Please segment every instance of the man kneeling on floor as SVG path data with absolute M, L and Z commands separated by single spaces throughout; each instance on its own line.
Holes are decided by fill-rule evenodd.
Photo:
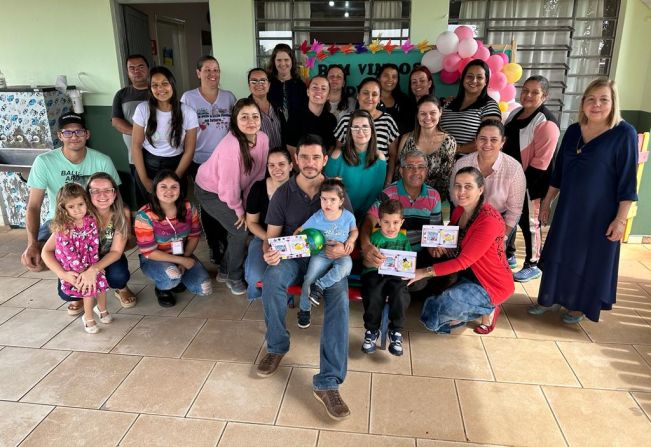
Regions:
M 299 174 L 293 177 L 279 188 L 271 199 L 266 217 L 268 238 L 289 236 L 313 214 L 320 209 L 319 189 L 325 177 L 321 172 L 327 161 L 326 150 L 320 137 L 306 134 L 297 144 L 296 158 Z M 314 395 L 324 406 L 329 416 L 337 421 L 350 416 L 350 410 L 339 394 L 338 387 L 344 380 L 347 370 L 348 344 L 348 318 L 349 312 L 347 279 L 343 279 L 325 291 L 324 302 L 324 318 L 320 344 L 320 372 L 313 377 Z M 266 240 L 263 247 L 264 258 L 268 265 L 263 280 L 262 296 L 266 328 L 267 353 L 258 366 L 257 375 L 267 377 L 275 373 L 284 355 L 289 351 L 290 338 L 285 321 L 287 310 L 287 287 L 301 282 L 307 270 L 309 258 L 286 259 L 281 261 L 279 252 L 271 249 Z M 326 256 L 332 260 L 346 255 L 344 244 L 338 243 L 326 247 Z M 346 196 L 344 207 L 352 212 L 350 202 Z

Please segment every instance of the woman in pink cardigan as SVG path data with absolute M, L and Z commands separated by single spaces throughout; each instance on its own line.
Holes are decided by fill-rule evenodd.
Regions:
M 246 243 L 248 235 L 245 218 L 245 206 L 247 197 L 251 187 L 254 183 L 264 178 L 269 145 L 267 134 L 260 131 L 261 123 L 261 112 L 253 99 L 245 98 L 236 102 L 231 113 L 230 131 L 220 142 L 208 160 L 199 167 L 195 181 L 195 194 L 201 205 L 202 211 L 208 213 L 219 222 L 228 232 L 228 245 L 221 264 L 217 280 L 226 284 L 233 294 L 238 295 L 246 293 L 246 286 L 243 280 L 244 273 L 243 266 L 246 253 Z M 210 227 L 203 230 L 210 233 Z

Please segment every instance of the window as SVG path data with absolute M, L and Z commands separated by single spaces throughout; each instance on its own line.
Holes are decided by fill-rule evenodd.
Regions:
M 515 42 L 517 50 L 516 60 L 525 70 L 519 85 L 530 75 L 539 74 L 550 79 L 550 99 L 547 103 L 549 108 L 557 113 L 563 130 L 576 121 L 582 93 L 590 82 L 600 76 L 609 76 L 620 2 L 616 0 L 450 0 L 450 24 L 474 26 L 477 37 L 487 43 L 501 44 Z
M 305 39 L 311 43 L 314 39 L 327 44 L 368 43 L 377 37 L 383 42 L 390 40 L 399 45 L 409 38 L 410 1 L 392 0 L 377 1 L 373 0 L 325 1 L 279 0 L 254 0 L 256 25 L 257 61 L 259 66 L 266 66 L 274 46 L 279 43 L 285 43 L 297 49 Z

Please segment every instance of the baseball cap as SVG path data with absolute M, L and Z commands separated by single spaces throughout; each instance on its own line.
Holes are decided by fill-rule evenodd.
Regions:
M 69 124 L 80 124 L 85 129 L 85 123 L 83 117 L 78 114 L 71 112 L 67 112 L 60 116 L 58 122 L 60 130 L 65 126 Z

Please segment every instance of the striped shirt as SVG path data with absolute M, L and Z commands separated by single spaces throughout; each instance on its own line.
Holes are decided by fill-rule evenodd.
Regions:
M 436 190 L 424 184 L 418 197 L 413 201 L 404 188 L 403 181 L 400 180 L 390 185 L 381 192 L 377 200 L 369 210 L 367 214 L 379 221 L 379 207 L 381 202 L 391 199 L 396 199 L 400 201 L 403 207 L 404 223 L 402 227 L 407 232 L 407 236 L 413 251 L 420 251 L 420 247 L 422 228 L 423 225 L 441 225 L 442 221 L 440 196 Z
M 492 98 L 488 98 L 485 104 L 480 106 L 476 103 L 463 110 L 458 110 L 452 109 L 449 104 L 444 108 L 443 113 L 440 119 L 440 127 L 446 132 L 453 136 L 457 143 L 457 145 L 461 145 L 469 143 L 475 140 L 477 132 L 481 123 L 485 118 L 492 117 L 501 120 L 501 113 L 497 104 Z
M 376 119 L 374 119 L 374 124 L 376 133 L 378 150 L 382 151 L 388 159 L 388 147 L 398 138 L 399 134 L 398 127 L 394 119 L 387 113 L 382 112 L 382 114 Z M 349 113 L 342 116 L 337 125 L 334 131 L 334 136 L 340 143 L 345 144 L 346 137 L 350 120 L 350 113 Z
M 172 240 L 183 240 L 185 245 L 188 238 L 198 238 L 201 234 L 201 227 L 197 210 L 193 208 L 187 199 L 185 203 L 186 217 L 184 222 L 180 222 L 177 218 L 160 220 L 151 208 L 150 204 L 145 205 L 137 212 L 134 227 L 138 246 L 142 255 L 146 257 L 155 250 L 160 250 L 167 253 L 172 254 Z

